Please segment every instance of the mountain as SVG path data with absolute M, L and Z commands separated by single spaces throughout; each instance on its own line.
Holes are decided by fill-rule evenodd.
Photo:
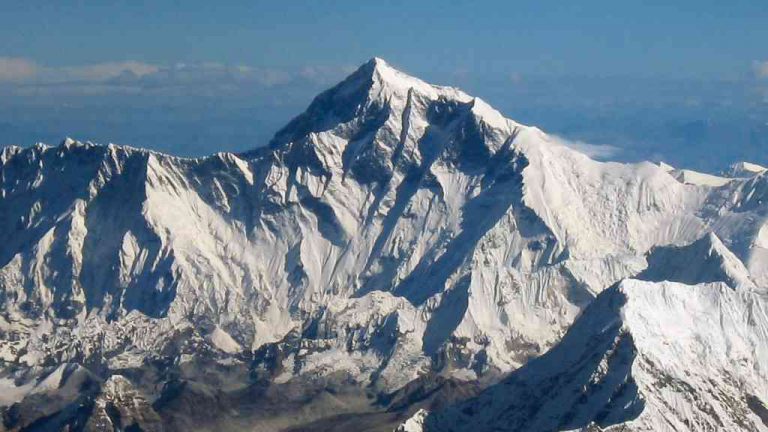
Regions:
M 715 282 L 724 282 L 734 289 L 757 290 L 756 285 L 751 281 L 749 272 L 744 265 L 722 242 L 713 232 L 688 245 L 680 246 L 664 246 L 654 247 L 647 256 L 648 267 L 637 275 L 637 279 L 661 282 L 666 281 L 680 282 L 690 285 Z
M 635 431 L 712 430 L 768 430 L 768 412 L 763 401 L 767 390 L 768 320 L 765 298 L 750 292 L 738 293 L 721 283 L 688 286 L 672 282 L 651 283 L 628 279 L 605 291 L 586 309 L 557 346 L 541 357 L 530 362 L 476 397 L 432 415 L 422 411 L 400 429 L 415 431 L 508 430 L 609 430 Z
M 0 380 L 7 427 L 28 430 L 53 415 L 73 426 L 105 418 L 97 412 L 102 402 L 42 405 L 91 407 L 80 417 L 65 410 L 16 416 L 7 413 L 41 403 L 31 390 L 66 363 L 84 369 L 93 380 L 88 402 L 124 391 L 141 411 L 108 417 L 114 430 L 143 422 L 173 430 L 328 428 L 338 430 L 396 426 L 417 408 L 440 409 L 478 393 L 456 389 L 490 386 L 556 346 L 573 323 L 609 287 L 631 277 L 692 283 L 723 281 L 737 291 L 760 293 L 768 284 L 768 178 L 763 174 L 716 183 L 691 183 L 652 163 L 624 164 L 594 161 L 535 128 L 511 121 L 479 99 L 452 88 L 434 86 L 396 70 L 382 60 L 373 58 L 342 82 L 315 98 L 306 111 L 276 133 L 269 145 L 241 154 L 220 153 L 206 158 L 187 159 L 124 146 L 103 146 L 67 139 L 58 146 L 8 147 L 0 155 Z M 700 271 L 685 270 L 687 259 L 698 264 Z M 68 400 L 52 389 L 45 398 Z M 767 395 L 755 389 L 755 397 L 764 401 Z

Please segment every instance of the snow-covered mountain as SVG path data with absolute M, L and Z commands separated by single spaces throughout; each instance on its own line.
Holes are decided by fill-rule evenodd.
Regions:
M 740 296 L 751 296 L 760 311 L 768 275 L 768 177 L 762 172 L 711 182 L 649 163 L 627 164 L 597 162 L 559 143 L 538 129 L 511 121 L 477 98 L 453 88 L 432 86 L 373 58 L 337 86 L 321 94 L 266 146 L 247 153 L 185 159 L 124 146 L 100 146 L 67 139 L 58 147 L 4 148 L 0 168 L 0 377 L 8 427 L 27 428 L 52 415 L 24 407 L 40 405 L 40 393 L 61 401 L 59 415 L 76 405 L 94 407 L 81 423 L 106 422 L 97 412 L 122 389 L 131 396 L 121 405 L 146 408 L 140 414 L 124 407 L 123 419 L 107 416 L 110 424 L 123 429 L 126 418 L 154 425 L 159 415 L 169 428 L 183 429 L 203 399 L 214 413 L 206 421 L 240 427 L 276 429 L 292 425 L 276 413 L 251 405 L 255 399 L 281 406 L 332 406 L 336 414 L 364 412 L 380 421 L 394 422 L 374 407 L 431 376 L 484 385 L 546 361 L 528 362 L 556 345 L 579 315 L 581 323 L 599 293 L 633 276 L 662 293 L 673 289 L 664 280 L 692 284 L 724 282 Z M 84 369 L 94 384 L 87 403 L 60 395 L 57 389 L 33 390 L 65 364 Z M 406 396 L 405 412 L 425 401 L 423 386 Z M 322 421 L 327 414 L 300 407 L 300 422 Z M 756 386 L 750 394 L 758 401 L 768 400 L 765 388 Z M 599 297 L 633 296 L 621 287 Z M 757 349 L 747 361 L 765 360 L 765 352 Z M 645 305 L 639 301 L 631 312 L 643 317 Z
M 628 279 L 603 292 L 585 311 L 557 346 L 541 357 L 530 362 L 476 397 L 432 415 L 422 411 L 406 422 L 400 429 L 414 431 L 513 430 L 528 431 L 575 430 L 670 431 L 695 430 L 768 431 L 768 411 L 763 402 L 768 391 L 768 371 L 765 360 L 768 355 L 768 311 L 765 297 L 751 292 L 738 292 L 721 283 L 690 286 L 671 282 L 651 283 Z

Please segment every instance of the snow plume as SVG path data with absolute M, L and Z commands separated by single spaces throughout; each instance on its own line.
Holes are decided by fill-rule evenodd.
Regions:
M 593 144 L 578 140 L 572 140 L 559 136 L 549 134 L 551 140 L 556 143 L 570 148 L 586 155 L 591 158 L 599 160 L 606 160 L 618 157 L 621 152 L 620 148 L 615 146 L 602 144 Z

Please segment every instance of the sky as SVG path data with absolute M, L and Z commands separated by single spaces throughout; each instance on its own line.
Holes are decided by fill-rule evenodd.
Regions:
M 189 156 L 248 149 L 265 144 L 277 129 L 303 110 L 314 95 L 338 81 L 368 59 L 376 55 L 407 72 L 437 84 L 454 85 L 484 99 L 515 120 L 535 124 L 566 139 L 600 148 L 598 157 L 625 160 L 654 159 L 713 172 L 741 158 L 768 163 L 768 1 L 583 1 L 579 2 L 517 1 L 201 1 L 29 1 L 0 3 L 0 145 L 58 141 L 65 136 L 94 141 L 129 144 Z

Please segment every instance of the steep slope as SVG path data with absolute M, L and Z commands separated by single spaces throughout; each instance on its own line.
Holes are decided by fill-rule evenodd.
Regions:
M 668 282 L 656 283 L 627 280 L 601 294 L 577 321 L 558 345 L 545 355 L 531 362 L 476 398 L 432 415 L 421 412 L 402 426 L 400 430 L 425 431 L 495 430 L 502 431 L 552 430 L 611 430 L 650 431 L 699 430 L 768 430 L 764 402 L 768 396 L 766 357 L 768 353 L 768 317 L 765 299 L 753 293 L 738 293 L 722 284 L 685 285 Z
M 726 187 L 713 189 L 707 203 L 700 213 L 710 225 L 711 229 L 746 266 L 753 280 L 759 286 L 764 287 L 768 286 L 768 241 L 768 190 L 768 176 L 764 173 L 745 179 L 729 183 Z

